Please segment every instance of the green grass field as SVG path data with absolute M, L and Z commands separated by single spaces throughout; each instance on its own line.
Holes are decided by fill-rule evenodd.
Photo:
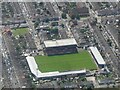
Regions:
M 55 56 L 36 56 L 35 58 L 36 62 L 38 65 L 40 71 L 43 72 L 59 71 L 61 72 L 62 71 L 75 70 L 88 69 L 92 70 L 90 69 L 97 69 L 97 67 L 95 63 L 94 62 L 94 61 L 88 51 L 82 51 L 82 52 L 74 54 L 61 55 Z
M 19 28 L 15 30 L 14 28 L 13 33 L 14 36 L 21 35 L 26 35 L 24 34 L 28 33 L 28 28 Z

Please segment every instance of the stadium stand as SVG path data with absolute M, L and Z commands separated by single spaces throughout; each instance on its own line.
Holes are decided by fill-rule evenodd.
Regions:
M 44 53 L 45 51 L 46 55 L 60 55 L 64 54 L 77 53 L 77 47 L 76 49 L 77 45 L 76 40 L 72 38 L 73 39 L 68 39 L 54 40 L 44 41 L 45 48 Z
M 35 60 L 34 57 L 30 56 L 27 56 L 26 59 L 29 66 L 29 68 L 32 74 L 37 78 L 41 78 L 54 77 L 62 76 L 71 75 L 75 74 L 84 75 L 86 74 L 86 70 L 85 69 L 77 71 L 73 71 L 63 72 L 56 71 L 52 72 L 47 72 L 43 73 L 39 70 Z
M 90 47 L 89 46 L 91 53 L 96 61 L 98 65 L 99 66 L 104 67 L 106 64 L 103 58 L 97 48 L 98 47 Z

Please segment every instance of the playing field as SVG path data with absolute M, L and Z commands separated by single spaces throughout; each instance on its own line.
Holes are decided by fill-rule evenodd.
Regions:
M 75 54 L 60 55 L 56 56 L 36 56 L 35 58 L 36 62 L 38 65 L 40 71 L 42 72 L 46 72 L 59 71 L 64 71 L 75 70 L 88 69 L 92 70 L 90 69 L 97 69 L 97 67 L 95 63 L 94 62 L 94 61 L 89 53 L 89 52 L 86 51 L 82 51 L 82 52 Z
M 14 36 L 21 35 L 26 35 L 24 34 L 28 33 L 28 28 L 17 28 L 19 29 L 15 29 L 14 28 L 13 33 Z

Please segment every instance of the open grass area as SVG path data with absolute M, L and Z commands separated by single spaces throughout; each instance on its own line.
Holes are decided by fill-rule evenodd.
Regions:
M 13 32 L 12 32 L 14 36 L 21 35 L 26 35 L 24 34 L 28 33 L 28 28 L 20 28 L 16 29 L 13 29 Z
M 61 71 L 59 72 L 63 71 L 76 70 L 87 69 L 91 69 L 89 70 L 93 69 L 97 69 L 97 67 L 94 61 L 88 51 L 81 51 L 80 53 L 72 54 L 63 55 L 53 56 L 36 56 L 35 58 L 36 62 L 38 65 L 40 71 L 43 72 Z

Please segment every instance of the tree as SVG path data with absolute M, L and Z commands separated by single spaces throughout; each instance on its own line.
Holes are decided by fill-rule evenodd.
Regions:
M 64 24 L 61 24 L 62 28 L 66 27 L 64 25 Z
M 99 28 L 102 29 L 102 26 L 100 24 Z
M 19 53 L 20 50 L 20 47 L 18 46 L 17 45 L 16 49 Z
M 59 10 L 62 10 L 62 7 L 60 6 L 58 6 Z
M 36 2 L 34 2 L 34 3 L 35 8 L 39 7 L 38 6 Z
M 40 11 L 41 12 L 39 8 L 37 10 L 38 15 L 39 13 L 40 15 Z
M 80 15 L 78 15 L 80 14 L 76 15 L 76 19 L 80 20 Z
M 40 1 L 39 6 L 43 6 L 44 4 L 45 3 L 41 2 Z
M 90 7 L 91 10 L 93 8 L 91 4 Z
M 47 14 L 51 15 L 51 14 L 47 9 L 46 13 L 47 11 Z
M 39 24 L 39 22 L 35 22 L 34 27 L 37 28 Z
M 112 47 L 112 43 L 110 39 L 107 39 L 107 41 L 110 47 L 111 45 Z
M 58 26 L 58 22 L 52 22 L 51 25 L 54 26 Z
M 19 38 L 22 39 L 25 37 L 23 35 L 19 35 Z
M 47 19 L 46 17 L 45 22 L 48 23 L 49 21 L 48 17 Z
M 58 34 L 58 28 L 55 28 L 51 30 L 51 33 Z
M 34 26 L 36 28 L 37 28 L 40 22 L 39 18 L 35 21 Z
M 72 2 L 68 4 L 69 9 L 70 8 L 72 8 L 76 7 L 76 2 Z
M 14 16 L 14 12 L 13 7 L 9 4 L 8 3 L 8 8 L 11 16 L 13 17 Z
M 75 19 L 77 17 L 75 15 L 71 15 L 71 19 Z
M 66 13 L 62 13 L 62 17 L 63 19 L 67 19 Z

